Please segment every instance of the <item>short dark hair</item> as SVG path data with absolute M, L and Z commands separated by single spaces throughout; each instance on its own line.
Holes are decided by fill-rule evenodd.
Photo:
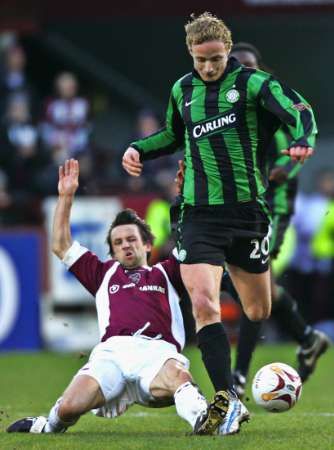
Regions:
M 262 57 L 260 51 L 253 45 L 247 42 L 240 42 L 236 43 L 232 46 L 231 53 L 241 51 L 246 51 L 252 53 L 255 57 L 259 66 L 262 62 Z
M 246 42 L 239 42 L 234 44 L 233 45 L 230 53 L 233 57 L 233 52 L 241 52 L 243 51 L 252 53 L 255 57 L 258 65 L 261 70 L 268 72 L 272 74 L 273 74 L 273 70 L 264 63 L 260 52 L 257 47 L 256 48 L 253 44 Z
M 145 244 L 149 243 L 149 244 L 153 245 L 154 240 L 154 236 L 149 225 L 142 219 L 141 219 L 133 209 L 128 208 L 123 210 L 117 214 L 108 231 L 108 235 L 107 236 L 106 241 L 109 247 L 109 253 L 112 257 L 113 253 L 111 238 L 111 233 L 114 228 L 121 225 L 125 225 L 132 224 L 137 225 L 142 239 Z

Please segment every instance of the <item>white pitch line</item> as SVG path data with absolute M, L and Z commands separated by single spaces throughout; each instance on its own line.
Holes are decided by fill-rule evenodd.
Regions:
M 297 413 L 294 415 L 307 416 L 315 416 L 330 417 L 334 417 L 334 413 L 330 412 L 311 413 L 311 412 L 309 413 Z
M 153 413 L 154 412 L 138 412 L 130 413 L 132 412 L 128 412 L 124 415 L 128 416 L 141 418 L 142 417 L 155 417 L 161 419 L 162 416 L 157 412 Z M 298 413 L 291 413 L 291 415 L 296 416 L 308 416 L 312 417 L 316 416 L 323 417 L 334 417 L 334 412 L 325 412 L 311 413 L 306 412 L 304 413 L 300 413 L 296 412 Z M 163 417 L 174 417 L 177 415 L 175 414 L 165 413 L 167 414 L 163 414 Z M 251 411 L 251 416 L 262 416 L 262 414 L 256 413 L 252 413 Z
M 147 417 L 154 418 L 161 420 L 161 417 L 175 417 L 177 416 L 176 412 L 175 414 L 170 413 L 166 413 L 162 415 L 158 412 L 151 412 L 142 411 L 138 412 L 127 412 L 122 416 L 126 417 L 141 418 Z M 315 417 L 313 416 L 322 417 L 334 417 L 334 412 L 320 412 L 316 413 L 306 412 L 302 413 L 294 412 L 290 414 L 294 416 L 298 416 Z M 25 411 L 23 412 L 18 412 L 14 415 L 25 417 L 30 415 Z M 263 414 L 251 412 L 251 416 L 263 416 Z

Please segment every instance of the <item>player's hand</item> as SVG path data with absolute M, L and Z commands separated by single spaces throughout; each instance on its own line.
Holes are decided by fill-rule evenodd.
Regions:
M 58 191 L 59 195 L 66 195 L 70 196 L 74 195 L 79 185 L 79 163 L 76 159 L 65 160 L 65 164 L 59 167 L 59 174 Z
M 181 193 L 184 180 L 184 178 L 185 164 L 183 160 L 179 160 L 178 163 L 178 168 L 175 179 L 174 180 L 176 184 L 178 192 L 179 195 Z
M 141 173 L 142 171 L 143 165 L 140 161 L 140 155 L 138 151 L 132 147 L 129 147 L 125 152 L 122 159 L 122 165 L 123 167 L 130 175 L 138 177 Z
M 280 185 L 287 181 L 288 177 L 288 174 L 283 167 L 274 167 L 270 172 L 269 176 L 269 180 L 274 182 L 278 185 Z
M 280 152 L 287 155 L 292 159 L 292 161 L 303 163 L 310 157 L 311 157 L 314 151 L 315 150 L 311 147 L 301 146 L 297 146 L 284 150 Z

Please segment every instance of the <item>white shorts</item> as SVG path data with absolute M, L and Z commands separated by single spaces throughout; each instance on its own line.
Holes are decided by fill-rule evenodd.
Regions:
M 174 359 L 178 361 L 187 369 L 189 368 L 189 360 L 177 351 L 175 346 L 163 340 L 154 340 L 140 336 L 136 337 L 130 336 L 114 336 L 96 346 L 91 353 L 88 363 L 80 369 L 76 375 L 88 375 L 94 378 L 99 384 L 106 401 L 106 406 L 93 411 L 96 415 L 107 417 L 114 417 L 120 415 L 131 405 L 135 403 L 147 406 L 158 406 L 159 402 L 151 395 L 149 388 L 152 381 L 167 360 Z

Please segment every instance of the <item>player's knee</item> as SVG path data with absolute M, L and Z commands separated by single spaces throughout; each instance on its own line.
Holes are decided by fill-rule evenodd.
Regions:
M 270 301 L 264 305 L 263 308 L 263 319 L 261 320 L 265 320 L 269 318 L 271 314 L 271 303 Z
M 261 321 L 262 319 L 262 315 L 260 310 L 256 308 L 247 308 L 245 311 L 245 313 L 247 316 L 249 320 L 254 321 Z
M 192 378 L 189 371 L 183 367 L 178 367 L 175 372 L 175 383 L 179 386 L 187 382 L 192 381 Z
M 192 381 L 192 378 L 189 371 L 180 363 L 176 361 L 173 361 L 169 366 L 169 371 L 168 375 L 169 381 L 169 387 L 172 392 L 174 392 L 177 388 L 183 384 L 189 382 L 187 381 Z
M 86 411 L 82 411 L 82 407 L 78 401 L 76 399 L 72 398 L 63 398 L 59 406 L 58 410 L 58 414 L 61 420 L 65 421 L 66 422 L 70 421 L 84 413 Z
M 193 381 L 189 371 L 179 362 L 175 360 L 169 360 L 166 364 L 165 368 L 168 381 L 169 387 L 171 391 L 175 391 L 179 386 L 189 381 Z
M 249 320 L 254 321 L 259 321 L 268 319 L 270 315 L 270 306 L 264 305 L 252 305 L 252 306 L 245 308 L 245 313 L 249 319 Z
M 218 304 L 208 291 L 202 291 L 197 293 L 193 295 L 192 300 L 192 304 L 194 317 L 196 321 L 200 321 L 201 322 L 211 320 L 217 320 L 217 317 L 220 318 L 220 310 Z

